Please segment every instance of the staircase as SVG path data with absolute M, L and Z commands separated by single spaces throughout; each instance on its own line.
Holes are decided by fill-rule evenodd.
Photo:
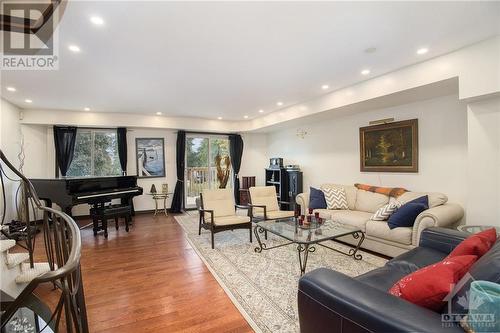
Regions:
M 5 332 L 12 319 L 15 327 L 20 319 L 28 318 L 18 314 L 23 309 L 30 309 L 34 311 L 30 306 L 36 303 L 41 305 L 45 309 L 40 316 L 54 332 L 88 333 L 88 327 L 83 286 L 80 267 L 81 247 L 81 238 L 79 228 L 73 219 L 63 212 L 44 206 L 38 197 L 30 181 L 11 164 L 0 149 L 0 178 L 4 175 L 4 168 L 8 169 L 18 177 L 21 185 L 18 219 L 26 228 L 26 244 L 17 243 L 11 239 L 0 239 L 0 288 L 3 296 L 13 299 L 0 302 L 1 307 L 0 316 L 0 331 Z M 38 212 L 43 215 L 40 233 L 35 237 L 31 232 L 34 222 L 30 217 L 30 207 L 37 210 L 33 212 L 36 217 Z M 34 290 L 43 284 L 47 284 L 54 288 L 52 293 L 47 300 L 38 297 Z M 32 258 L 45 258 L 46 262 L 35 263 Z M 58 299 L 56 308 L 45 305 Z M 51 332 L 44 329 L 44 327 L 36 328 L 36 332 Z M 35 238 L 44 244 L 35 247 Z M 28 252 L 20 252 L 20 248 L 26 248 Z
M 50 271 L 50 265 L 47 263 L 34 263 L 32 268 L 29 262 L 30 257 L 28 252 L 17 252 L 11 253 L 10 250 L 16 247 L 16 241 L 9 239 L 2 239 L 0 242 L 0 267 L 1 271 L 0 290 L 1 290 L 13 298 L 17 298 L 27 284 L 35 278 L 44 274 Z

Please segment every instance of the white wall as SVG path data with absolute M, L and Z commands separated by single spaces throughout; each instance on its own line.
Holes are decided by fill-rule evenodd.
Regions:
M 474 103 L 468 104 L 468 190 L 467 209 L 466 211 L 468 224 L 476 224 L 495 225 L 500 227 L 500 97 L 490 99 Z
M 241 135 L 244 142 L 244 147 L 240 172 L 240 179 L 244 176 L 256 176 L 256 185 L 265 185 L 265 175 L 264 168 L 269 165 L 269 160 L 267 156 L 267 135 L 260 133 L 245 133 Z
M 268 138 L 268 156 L 284 157 L 284 164 L 299 164 L 304 174 L 304 190 L 311 186 L 318 186 L 326 182 L 332 182 L 344 184 L 353 184 L 357 182 L 386 186 L 398 186 L 417 191 L 437 191 L 446 193 L 451 201 L 461 203 L 465 208 L 466 196 L 467 126 L 466 105 L 458 101 L 458 96 L 452 95 L 399 106 L 340 117 L 332 117 L 271 133 Z M 360 172 L 359 139 L 359 128 L 368 125 L 369 121 L 392 117 L 399 120 L 419 118 L 419 173 L 376 173 Z M 308 131 L 303 140 L 296 135 L 298 129 Z
M 1 98 L 0 111 L 0 145 L 1 149 L 9 160 L 16 168 L 20 165 L 17 156 L 20 150 L 20 145 L 21 137 L 20 133 L 19 114 L 20 110 L 15 106 Z M 6 207 L 5 222 L 8 222 L 16 217 L 15 206 L 15 193 L 18 186 L 16 182 L 13 182 L 5 178 Z M 0 215 L 3 214 L 3 200 L 0 200 Z M 9 176 L 13 176 L 13 175 L 6 170 L 6 171 Z

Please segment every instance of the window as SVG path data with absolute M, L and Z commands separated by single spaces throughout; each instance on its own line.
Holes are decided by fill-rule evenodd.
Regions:
M 85 176 L 116 176 L 122 174 L 118 153 L 117 134 L 115 129 L 78 129 L 77 131 L 75 147 L 73 159 L 66 176 L 76 177 Z
M 199 194 L 204 189 L 227 188 L 232 188 L 232 176 L 231 163 L 229 153 L 229 141 L 227 137 L 207 135 L 203 136 L 193 134 L 186 137 L 186 159 L 185 202 L 187 208 L 195 207 L 195 201 Z

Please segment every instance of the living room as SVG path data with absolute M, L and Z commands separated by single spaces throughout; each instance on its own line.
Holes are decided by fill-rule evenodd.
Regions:
M 500 163 L 500 2 L 189 2 L 53 1 L 51 5 L 2 3 L 3 27 L 0 130 L 2 164 L 2 329 L 12 333 L 21 327 L 33 332 L 67 331 L 70 325 L 77 332 L 151 331 L 232 332 L 499 332 L 499 288 Z M 475 306 L 455 307 L 481 292 L 488 294 Z M 19 23 L 27 9 L 40 13 Z M 124 16 L 139 23 L 133 26 L 123 21 Z

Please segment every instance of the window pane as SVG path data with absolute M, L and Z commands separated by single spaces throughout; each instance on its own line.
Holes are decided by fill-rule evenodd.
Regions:
M 94 176 L 108 176 L 117 175 L 121 174 L 121 170 L 118 153 L 116 133 L 114 132 L 110 132 L 96 131 L 94 139 Z
M 210 138 L 210 162 L 211 182 L 212 180 L 211 188 L 231 188 L 231 163 L 229 153 L 229 140 L 221 138 Z
M 72 162 L 67 172 L 67 176 L 72 176 L 74 177 L 91 175 L 92 163 L 91 159 L 91 155 L 92 143 L 91 145 L 92 136 L 90 131 L 77 131 L 74 155 Z
M 119 161 L 116 132 L 112 130 L 105 131 L 101 130 L 78 130 L 77 133 L 73 160 L 67 173 L 67 176 L 77 177 L 86 176 L 112 176 L 121 175 L 121 167 Z

